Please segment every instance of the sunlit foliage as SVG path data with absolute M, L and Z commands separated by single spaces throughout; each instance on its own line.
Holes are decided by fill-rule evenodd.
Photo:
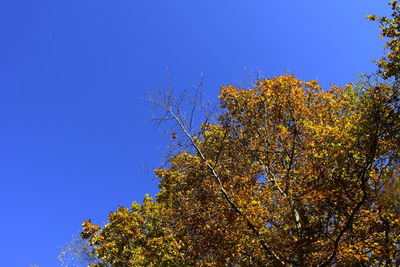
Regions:
M 154 171 L 159 181 L 160 192 L 153 198 L 146 196 L 141 204 L 135 203 L 129 208 L 121 207 L 109 215 L 108 221 L 103 227 L 88 221 L 83 223 L 82 237 L 88 240 L 93 252 L 103 263 L 93 263 L 92 266 L 210 266 L 341 266 L 400 265 L 400 119 L 399 90 L 396 82 L 400 74 L 399 9 L 398 1 L 391 1 L 394 12 L 392 18 L 369 16 L 370 20 L 377 20 L 381 23 L 383 36 L 390 38 L 386 45 L 389 51 L 379 63 L 380 71 L 377 76 L 365 77 L 359 82 L 342 87 L 334 86 L 324 91 L 317 81 L 300 81 L 293 74 L 260 80 L 251 88 L 223 86 L 219 95 L 221 114 L 216 123 L 204 122 L 196 134 L 192 134 L 179 113 L 179 107 L 165 98 L 161 106 L 181 130 L 179 134 L 174 133 L 173 142 L 187 143 L 190 147 L 172 154 L 166 167 Z M 387 78 L 394 78 L 392 84 Z
M 259 81 L 254 88 L 241 89 L 230 86 L 222 87 L 219 96 L 223 112 L 218 124 L 202 124 L 199 134 L 188 137 L 196 151 L 179 153 L 170 158 L 170 167 L 156 170 L 156 176 L 160 178 L 160 191 L 155 199 L 146 196 L 142 205 L 134 203 L 130 210 L 123 207 L 110 214 L 108 223 L 102 229 L 88 221 L 84 223 L 83 237 L 89 239 L 97 256 L 113 266 L 190 265 L 293 265 L 369 264 L 386 262 L 390 264 L 400 260 L 399 173 L 399 107 L 393 96 L 396 92 L 388 85 L 366 80 L 358 85 L 349 85 L 345 88 L 334 87 L 324 92 L 316 81 L 304 82 L 289 74 L 280 77 Z
M 400 65 L 400 6 L 397 0 L 391 1 L 389 3 L 392 9 L 391 17 L 378 17 L 375 15 L 371 15 L 367 16 L 370 20 L 379 22 L 381 30 L 381 36 L 386 39 L 388 39 L 385 45 L 386 49 L 388 50 L 385 56 L 378 62 L 378 66 L 382 69 L 379 70 L 384 78 L 392 78 L 399 79 Z

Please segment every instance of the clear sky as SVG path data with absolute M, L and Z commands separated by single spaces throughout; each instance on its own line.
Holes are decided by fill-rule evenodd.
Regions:
M 177 88 L 190 89 L 204 72 L 205 91 L 210 98 L 216 98 L 219 84 L 240 84 L 247 80 L 245 69 L 260 71 L 266 78 L 282 74 L 287 70 L 303 80 L 319 79 L 323 85 L 335 84 L 342 85 L 355 80 L 358 73 L 371 73 L 375 68 L 371 60 L 379 58 L 383 53 L 377 25 L 365 19 L 365 15 L 373 13 L 388 14 L 389 8 L 383 0 L 299 0 L 278 1 L 254 0 L 0 0 L 0 180 L 0 266 L 17 267 L 37 264 L 41 267 L 61 266 L 57 259 L 60 248 L 79 232 L 81 222 L 89 218 L 99 223 L 104 222 L 108 213 L 121 205 L 128 205 L 135 200 L 140 201 L 145 193 L 154 194 L 158 190 L 151 170 L 163 162 L 168 138 L 162 137 L 163 130 L 154 128 L 151 122 L 151 104 L 146 101 L 146 92 L 158 86 L 165 86 L 169 72 Z

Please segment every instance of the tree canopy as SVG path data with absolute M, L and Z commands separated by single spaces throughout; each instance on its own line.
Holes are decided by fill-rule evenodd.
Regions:
M 379 63 L 378 74 L 364 77 L 361 81 L 343 87 L 334 86 L 324 91 L 317 81 L 302 81 L 291 75 L 259 80 L 251 88 L 241 88 L 230 85 L 220 87 L 220 115 L 216 122 L 205 120 L 194 134 L 182 115 L 179 104 L 168 96 L 159 102 L 167 117 L 174 120 L 181 132 L 172 139 L 189 145 L 171 154 L 167 166 L 154 171 L 158 178 L 160 190 L 155 197 L 145 196 L 142 205 L 134 202 L 130 208 L 122 207 L 109 215 L 108 222 L 102 227 L 89 221 L 83 223 L 82 238 L 87 239 L 97 260 L 92 266 L 300 266 L 308 265 L 325 266 L 339 266 L 400 265 L 400 113 L 398 80 L 400 71 L 399 15 L 400 8 L 397 1 L 392 1 L 393 14 L 391 18 L 372 16 L 368 19 L 379 21 L 382 27 L 382 35 L 390 39 L 386 45 L 389 51 Z
M 381 37 L 390 39 L 386 42 L 385 46 L 388 51 L 382 59 L 376 62 L 380 68 L 379 72 L 385 79 L 390 78 L 399 79 L 400 65 L 400 27 L 399 29 L 400 21 L 400 6 L 397 0 L 388 2 L 392 6 L 392 11 L 391 17 L 378 17 L 375 15 L 371 15 L 367 16 L 369 20 L 378 21 L 380 25 L 381 33 Z

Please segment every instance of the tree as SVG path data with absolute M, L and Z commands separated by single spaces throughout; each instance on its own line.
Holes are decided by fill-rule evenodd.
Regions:
M 205 123 L 197 135 L 190 134 L 171 99 L 162 105 L 180 127 L 193 149 L 172 156 L 169 167 L 156 170 L 156 176 L 160 178 L 160 191 L 155 200 L 147 196 L 141 205 L 134 203 L 131 209 L 121 208 L 110 214 L 108 223 L 102 229 L 89 221 L 84 223 L 83 237 L 89 239 L 98 257 L 114 266 L 180 265 L 314 265 L 389 264 L 400 263 L 400 208 L 398 200 L 399 154 L 399 105 L 393 101 L 393 89 L 385 84 L 367 80 L 355 86 L 336 87 L 324 92 L 316 81 L 303 82 L 290 75 L 259 81 L 254 88 L 242 90 L 231 86 L 222 87 L 220 95 L 222 113 L 217 124 Z
M 97 256 L 93 251 L 92 245 L 90 247 L 89 240 L 78 237 L 73 238 L 66 246 L 62 247 L 58 258 L 59 258 L 61 265 L 66 267 L 71 266 L 97 266 L 101 266 L 105 267 L 109 266 L 103 261 L 99 258 Z
M 89 221 L 83 223 L 82 238 L 88 239 L 94 254 L 106 264 L 113 266 L 262 266 L 300 266 L 309 265 L 324 266 L 339 265 L 343 266 L 400 265 L 400 192 L 399 188 L 400 166 L 400 121 L 399 88 L 388 81 L 381 81 L 379 76 L 365 77 L 362 81 L 344 88 L 334 86 L 325 92 L 316 81 L 301 81 L 291 74 L 274 78 L 259 80 L 253 87 L 245 89 L 223 85 L 219 96 L 221 114 L 216 122 L 204 121 L 196 134 L 190 130 L 191 116 L 185 121 L 180 104 L 181 100 L 167 94 L 156 103 L 166 112 L 165 119 L 173 119 L 181 132 L 173 137 L 174 142 L 188 144 L 170 156 L 168 165 L 155 171 L 156 176 L 160 178 L 160 192 L 153 198 L 146 196 L 142 204 L 134 203 L 131 208 L 120 207 L 117 211 L 110 213 L 107 224 L 101 227 Z M 380 62 L 384 78 L 399 78 L 399 70 Z M 397 40 L 389 45 L 391 51 L 399 51 Z M 394 12 L 393 25 L 387 27 L 399 27 L 399 21 Z M 399 63 L 388 53 L 386 62 Z M 397 1 L 392 1 L 393 9 L 398 10 Z M 91 266 L 103 266 L 101 262 Z
M 382 38 L 386 38 L 390 39 L 386 42 L 385 46 L 388 51 L 382 59 L 377 62 L 380 69 L 380 73 L 385 79 L 392 78 L 399 79 L 400 67 L 400 27 L 399 29 L 400 21 L 400 6 L 397 0 L 389 2 L 393 11 L 390 17 L 379 17 L 379 18 L 375 15 L 371 15 L 367 16 L 369 20 L 378 21 L 380 25 Z

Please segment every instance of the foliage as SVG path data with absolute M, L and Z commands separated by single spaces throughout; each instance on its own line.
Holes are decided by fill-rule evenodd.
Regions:
M 400 111 L 398 86 L 376 77 L 366 77 L 357 84 L 349 84 L 345 88 L 334 86 L 328 90 L 322 90 L 317 81 L 301 81 L 292 75 L 260 80 L 252 87 L 244 89 L 231 86 L 223 86 L 219 95 L 221 114 L 216 123 L 203 122 L 197 133 L 192 133 L 181 112 L 180 103 L 167 93 L 157 104 L 167 112 L 163 119 L 173 119 L 182 132 L 173 134 L 173 142 L 189 145 L 171 155 L 168 166 L 156 170 L 160 191 L 155 198 L 145 197 L 142 204 L 133 203 L 131 208 L 120 207 L 117 211 L 110 213 L 107 224 L 101 227 L 89 221 L 83 223 L 82 238 L 87 239 L 96 257 L 105 263 L 95 263 L 90 266 L 198 266 L 303 266 L 307 265 L 332 266 L 400 265 Z M 389 51 L 379 63 L 381 78 L 398 80 L 400 67 L 399 54 L 399 4 L 392 0 L 393 18 L 369 16 L 370 20 L 377 20 L 382 24 L 382 36 L 392 38 L 386 45 Z
M 395 93 L 390 86 L 370 80 L 343 88 L 334 86 L 328 91 L 323 91 L 316 81 L 303 82 L 290 75 L 259 81 L 254 88 L 244 90 L 230 86 L 222 87 L 220 97 L 223 113 L 218 124 L 204 123 L 197 135 L 190 135 L 181 119 L 171 108 L 167 110 L 180 126 L 194 149 L 172 156 L 169 167 L 156 170 L 156 176 L 160 178 L 160 191 L 155 200 L 149 197 L 145 198 L 142 205 L 134 203 L 130 209 L 122 207 L 110 214 L 108 224 L 101 228 L 88 221 L 83 224 L 82 237 L 88 238 L 97 256 L 113 266 L 228 265 L 252 266 L 257 265 L 356 265 L 382 263 L 400 263 L 400 209 L 398 180 L 399 174 L 399 106 L 393 97 Z
M 400 6 L 397 0 L 389 2 L 393 12 L 392 11 L 391 17 L 386 17 L 384 16 L 379 18 L 375 15 L 370 15 L 366 17 L 370 20 L 376 21 L 380 24 L 381 32 L 381 37 L 390 39 L 386 42 L 385 47 L 389 50 L 387 53 L 378 63 L 382 75 L 385 79 L 389 78 L 393 78 L 398 79 L 400 71 L 400 28 Z
M 142 206 L 134 202 L 130 210 L 122 206 L 115 212 L 110 213 L 108 220 L 108 224 L 100 231 L 99 226 L 92 224 L 90 220 L 83 223 L 84 230 L 81 234 L 83 238 L 90 238 L 90 244 L 94 247 L 94 251 L 98 257 L 113 266 L 150 266 L 155 263 L 167 266 L 176 265 L 176 261 L 181 260 L 180 244 L 175 237 L 174 233 L 169 224 L 170 212 L 168 209 L 164 208 L 166 203 L 159 203 L 153 202 L 153 198 L 145 196 Z M 92 266 L 104 266 L 99 263 Z

